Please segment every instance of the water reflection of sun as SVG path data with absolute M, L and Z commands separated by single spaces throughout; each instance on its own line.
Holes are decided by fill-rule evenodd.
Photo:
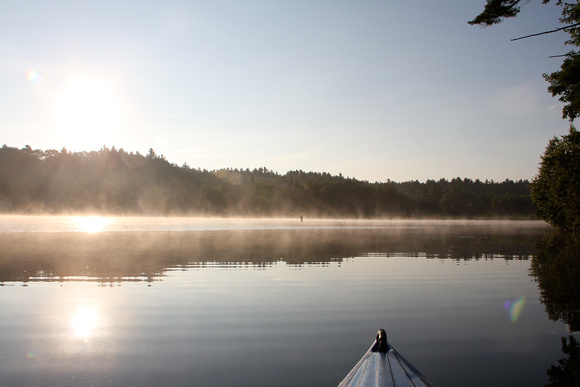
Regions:
M 98 315 L 94 309 L 84 308 L 86 307 L 81 307 L 73 316 L 71 321 L 72 335 L 75 337 L 83 339 L 86 343 L 91 335 L 98 325 Z
M 94 233 L 101 232 L 108 223 L 107 219 L 102 217 L 94 216 L 90 216 L 86 217 L 78 217 L 77 220 L 78 225 L 81 231 L 89 233 Z

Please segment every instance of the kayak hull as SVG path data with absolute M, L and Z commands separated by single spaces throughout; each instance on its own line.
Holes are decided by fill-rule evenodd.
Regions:
M 379 341 L 379 332 L 377 339 L 356 365 L 339 385 L 339 387 L 361 387 L 396 386 L 431 387 L 433 386 L 427 378 L 412 365 L 386 341 L 386 333 L 384 336 L 384 344 Z

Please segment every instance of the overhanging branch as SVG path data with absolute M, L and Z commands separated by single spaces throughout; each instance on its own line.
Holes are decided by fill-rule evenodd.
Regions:
M 567 29 L 568 28 L 570 28 L 580 26 L 580 23 L 576 23 L 576 24 L 566 26 L 552 30 L 528 35 L 512 39 L 511 40 L 511 41 L 515 41 L 527 38 L 532 37 L 538 36 L 555 32 Z

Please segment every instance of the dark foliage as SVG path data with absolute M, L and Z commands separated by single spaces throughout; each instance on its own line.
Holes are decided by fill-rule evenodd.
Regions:
M 525 3 L 528 1 L 516 0 L 487 0 L 487 2 L 482 13 L 467 23 L 474 25 L 476 24 L 481 25 L 491 25 L 500 23 L 505 18 L 515 17 L 520 11 L 520 3 Z M 544 0 L 541 2 L 545 4 L 550 2 L 550 0 Z M 559 0 L 555 4 L 561 5 L 563 1 Z
M 537 243 L 537 252 L 532 259 L 531 273 L 540 288 L 540 300 L 544 304 L 549 318 L 554 321 L 561 321 L 569 326 L 570 331 L 580 331 L 580 289 L 578 281 L 580 274 L 580 239 L 570 234 L 556 232 L 551 235 L 545 237 Z
M 561 231 L 580 232 L 580 133 L 571 125 L 569 134 L 559 138 L 555 137 L 550 141 L 542 158 L 538 175 L 534 179 L 531 184 L 532 188 L 532 198 L 538 208 L 538 215 Z
M 554 97 L 559 96 L 559 100 L 565 104 L 563 110 L 563 118 L 568 118 L 571 122 L 580 115 L 580 54 L 576 51 L 572 49 L 566 56 L 561 66 L 561 70 L 550 74 L 543 74 L 544 78 L 550 83 L 548 90 Z M 563 7 L 562 18 L 559 20 L 564 24 L 570 26 L 566 30 L 570 37 L 566 44 L 577 47 L 580 45 L 580 5 L 578 1 L 575 3 L 565 3 Z
M 561 71 L 554 72 L 550 74 L 544 74 L 544 79 L 550 83 L 548 90 L 553 96 L 560 96 L 559 100 L 565 104 L 562 114 L 564 119 L 568 118 L 572 122 L 580 113 L 580 55 L 576 52 L 572 52 L 568 54 L 561 67 Z
M 558 360 L 558 366 L 552 365 L 547 371 L 549 378 L 549 383 L 545 386 L 554 387 L 575 387 L 580 385 L 580 346 L 574 336 L 570 335 L 567 337 L 561 337 L 562 347 L 562 352 L 566 356 Z
M 572 332 L 578 332 L 580 328 L 580 288 L 577 283 L 580 275 L 580 239 L 572 234 L 555 232 L 540 239 L 536 244 L 537 252 L 533 257 L 531 267 L 531 273 L 538 285 L 540 292 L 540 301 L 544 304 L 546 312 L 551 320 L 560 321 L 568 325 L 568 329 Z M 562 352 L 566 356 L 558 360 L 558 365 L 551 365 L 547 372 L 550 382 L 545 386 L 580 386 L 580 347 L 573 335 L 562 337 Z
M 146 156 L 120 149 L 105 147 L 98 151 L 74 153 L 66 150 L 33 150 L 30 146 L 20 149 L 4 146 L 0 150 L 0 211 L 7 213 L 91 213 L 133 215 L 249 216 L 359 217 L 366 218 L 419 216 L 426 217 L 514 217 L 533 218 L 535 209 L 531 200 L 528 180 L 495 182 L 456 178 L 451 180 L 396 182 L 373 183 L 318 172 L 291 171 L 281 175 L 265 168 L 253 169 L 226 169 L 210 171 L 172 164 L 162 156 L 156 155 L 152 148 Z
M 488 0 L 484 8 L 484 11 L 471 21 L 467 22 L 473 25 L 477 24 L 490 25 L 500 23 L 504 18 L 515 17 L 519 13 L 520 9 L 519 4 L 521 0 Z

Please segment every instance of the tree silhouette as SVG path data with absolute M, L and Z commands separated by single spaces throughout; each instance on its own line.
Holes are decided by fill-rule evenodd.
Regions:
M 0 212 L 63 213 L 70 212 L 133 215 L 248 216 L 288 216 L 370 218 L 411 216 L 446 217 L 516 217 L 533 218 L 535 208 L 531 201 L 528 181 L 483 182 L 466 179 L 415 181 L 397 183 L 392 181 L 371 183 L 328 173 L 291 171 L 281 175 L 264 167 L 257 169 L 226 169 L 211 171 L 173 164 L 150 148 L 147 156 L 119 149 L 103 147 L 99 151 L 83 152 L 33 150 L 30 146 L 20 149 L 4 146 L 0 150 Z

